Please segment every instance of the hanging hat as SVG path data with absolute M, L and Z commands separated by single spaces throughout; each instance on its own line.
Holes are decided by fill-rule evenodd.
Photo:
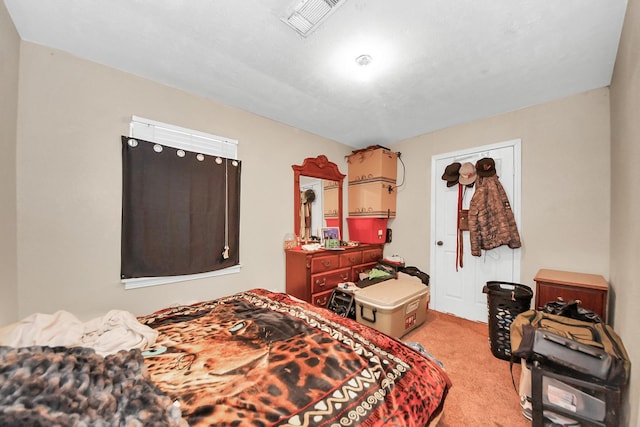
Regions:
M 443 175 L 442 176 L 443 180 L 447 181 L 447 187 L 451 187 L 457 184 L 459 179 L 459 172 L 461 165 L 459 162 L 454 162 L 447 166 L 446 167 Z
M 476 164 L 476 171 L 478 176 L 483 177 L 488 177 L 496 175 L 495 164 L 494 159 L 490 158 L 481 158 Z
M 459 174 L 459 183 L 463 185 L 473 185 L 477 177 L 476 173 L 476 169 L 474 165 L 470 162 L 466 162 L 460 167 Z
M 315 201 L 315 197 L 316 197 L 315 193 L 312 189 L 308 189 L 306 190 L 305 190 L 302 196 L 302 202 L 305 203 L 311 203 Z

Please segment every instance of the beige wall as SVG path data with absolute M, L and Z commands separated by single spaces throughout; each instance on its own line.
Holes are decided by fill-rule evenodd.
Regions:
M 264 287 L 280 291 L 285 290 L 283 236 L 293 230 L 292 164 L 300 164 L 304 158 L 324 154 L 346 172 L 344 156 L 351 151 L 345 146 L 266 119 L 47 48 L 23 41 L 21 50 L 17 156 L 18 230 L 19 316 L 65 308 L 86 318 L 115 307 L 142 314 L 170 304 L 211 298 L 254 287 Z M 239 157 L 243 161 L 241 207 L 241 274 L 142 289 L 125 291 L 120 283 L 121 160 L 120 135 L 127 134 L 131 115 L 136 115 L 239 140 Z
M 612 197 L 611 246 L 611 285 L 615 294 L 615 323 L 616 329 L 622 337 L 632 360 L 632 376 L 629 399 L 630 426 L 640 426 L 640 328 L 638 328 L 638 304 L 640 300 L 640 225 L 638 219 L 640 208 L 640 123 L 638 117 L 640 113 L 640 6 L 637 1 L 631 0 L 628 5 L 611 88 L 612 158 L 612 174 L 611 189 Z
M 522 265 L 520 282 L 534 286 L 533 278 L 540 267 L 609 275 L 609 200 L 610 182 L 609 107 L 608 88 L 603 88 L 556 101 L 485 119 L 393 144 L 394 151 L 400 151 L 407 168 L 406 185 L 398 193 L 398 216 L 392 223 L 394 242 L 387 251 L 403 255 L 407 262 L 429 271 L 431 239 L 430 233 L 431 159 L 433 155 L 515 139 L 522 139 L 522 192 L 521 209 Z M 442 171 L 435 174 L 439 182 Z
M 17 239 L 16 230 L 17 226 L 16 191 L 16 125 L 18 94 L 19 50 L 20 40 L 6 9 L 4 2 L 0 2 L 0 95 L 0 170 L 0 273 L 2 278 L 0 282 L 0 326 L 16 318 L 18 301 L 17 256 Z

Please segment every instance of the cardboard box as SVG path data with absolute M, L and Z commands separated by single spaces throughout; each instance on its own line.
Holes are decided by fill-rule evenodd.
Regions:
M 329 224 L 328 220 L 338 219 L 338 183 L 334 181 L 323 180 L 323 213 L 325 220 L 327 220 L 326 226 L 332 226 L 332 224 Z
M 366 180 L 357 182 L 349 183 L 348 188 L 348 215 L 354 217 L 396 218 L 396 199 L 397 191 L 395 187 L 395 182 L 385 179 L 380 179 Z
M 369 244 L 380 244 L 385 243 L 386 239 L 387 219 L 379 218 L 347 218 L 347 221 L 349 233 L 349 240 Z
M 323 180 L 323 189 L 327 190 L 330 189 L 336 189 L 339 187 L 340 183 L 341 182 L 330 180 L 325 180 L 327 179 Z
M 355 292 L 356 308 L 356 320 L 363 324 L 374 328 L 392 337 L 399 338 L 424 323 L 426 316 L 426 307 L 429 296 L 429 288 L 420 282 L 414 280 L 396 279 L 391 279 L 359 290 Z
M 395 183 L 397 176 L 397 154 L 389 150 L 382 148 L 360 151 L 347 157 L 348 169 L 348 182 L 352 182 L 378 178 L 384 178 L 391 180 Z

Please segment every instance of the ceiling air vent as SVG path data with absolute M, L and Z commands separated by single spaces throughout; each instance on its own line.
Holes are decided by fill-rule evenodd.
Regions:
M 286 15 L 280 19 L 305 38 L 309 35 L 332 13 L 347 0 L 302 0 L 295 4 L 295 6 L 287 11 Z

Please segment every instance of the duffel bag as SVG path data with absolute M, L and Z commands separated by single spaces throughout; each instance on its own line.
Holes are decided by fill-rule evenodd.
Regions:
M 599 373 L 595 376 L 610 384 L 621 385 L 628 381 L 630 369 L 630 360 L 621 339 L 611 326 L 603 323 L 595 323 L 582 321 L 535 310 L 531 310 L 518 314 L 510 326 L 511 349 L 513 354 L 524 359 L 534 355 L 533 345 L 535 341 L 530 329 L 538 329 L 566 339 L 578 343 L 576 347 L 584 350 L 580 354 L 588 354 L 588 346 L 604 351 L 611 356 L 607 371 Z M 553 361 L 553 363 L 562 365 L 562 359 Z M 572 361 L 568 360 L 566 366 L 570 369 Z M 527 339 L 523 340 L 523 334 L 527 331 Z

